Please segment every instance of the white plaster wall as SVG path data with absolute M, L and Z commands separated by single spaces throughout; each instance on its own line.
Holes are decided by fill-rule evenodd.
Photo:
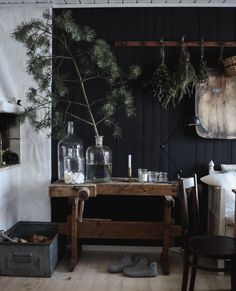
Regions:
M 14 166 L 2 169 L 0 169 L 0 229 L 2 229 L 6 230 L 16 222 L 18 217 L 18 204 L 19 204 L 17 192 L 19 187 L 19 179 L 20 165 L 16 166 Z
M 51 177 L 51 140 L 47 137 L 47 133 L 42 131 L 37 134 L 27 122 L 20 127 L 21 147 L 21 164 L 19 168 L 19 172 L 15 173 L 13 168 L 8 171 L 4 170 L 0 171 L 0 228 L 7 228 L 19 220 L 38 221 L 50 221 L 51 216 L 50 209 L 50 200 L 48 196 L 48 187 Z M 14 98 L 22 100 L 22 104 L 26 104 L 25 94 L 28 88 L 33 85 L 32 77 L 26 73 L 26 60 L 25 49 L 23 45 L 13 40 L 10 35 L 17 25 L 23 21 L 27 21 L 33 18 L 41 18 L 44 8 L 26 7 L 10 7 L 8 8 L 0 8 L 0 44 L 1 56 L 4 56 L 5 61 L 4 64 L 8 66 L 8 78 L 13 78 L 9 82 L 14 82 L 14 90 L 7 90 L 15 94 Z M 6 90 L 5 87 L 1 92 Z

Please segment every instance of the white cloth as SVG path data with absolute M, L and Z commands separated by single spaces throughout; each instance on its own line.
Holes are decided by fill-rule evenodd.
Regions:
M 234 221 L 235 203 L 235 195 L 232 191 L 232 189 L 236 189 L 236 171 L 230 171 L 228 172 L 220 173 L 208 175 L 201 178 L 199 179 L 203 182 L 210 186 L 217 186 L 222 188 L 225 189 L 225 217 L 227 221 Z

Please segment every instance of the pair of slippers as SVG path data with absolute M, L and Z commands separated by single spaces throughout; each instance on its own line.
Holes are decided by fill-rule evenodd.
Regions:
M 156 261 L 149 261 L 147 260 L 149 259 L 138 256 L 124 255 L 119 262 L 114 263 L 109 266 L 109 272 L 114 273 L 120 273 L 122 272 L 125 276 L 134 277 L 156 277 L 158 274 L 157 269 L 157 265 Z

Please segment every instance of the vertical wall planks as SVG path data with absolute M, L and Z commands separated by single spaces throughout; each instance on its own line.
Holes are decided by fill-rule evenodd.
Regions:
M 143 92 L 142 87 L 143 89 L 143 85 L 141 82 L 137 81 L 132 87 L 134 91 L 136 114 L 134 125 L 133 129 L 134 139 L 132 142 L 133 146 L 133 176 L 137 176 L 137 169 L 140 168 L 144 167 L 143 164 L 143 125 L 144 127 L 143 120 L 143 105 L 144 99 Z M 133 52 L 134 56 L 133 61 L 136 64 L 141 65 L 143 62 L 143 48 L 136 48 Z M 135 23 L 134 40 L 135 38 L 136 40 L 140 33 L 139 27 L 135 24 L 139 21 L 140 17 L 140 10 L 135 10 L 133 12 L 135 16 Z M 140 118 L 136 118 L 138 116 Z
M 135 119 L 126 119 L 124 112 L 118 112 L 117 118 L 123 130 L 123 137 L 119 140 L 114 140 L 109 129 L 102 128 L 102 132 L 105 136 L 105 143 L 113 148 L 113 175 L 118 176 L 127 176 L 127 155 L 132 153 L 133 175 L 137 176 L 137 168 L 144 167 L 154 170 L 168 170 L 170 178 L 175 175 L 176 170 L 160 148 L 161 144 L 166 141 L 176 128 L 179 127 L 175 134 L 165 147 L 170 156 L 183 171 L 183 176 L 191 175 L 194 171 L 200 176 L 206 174 L 208 161 L 213 159 L 216 164 L 223 163 L 236 163 L 236 141 L 222 140 L 207 140 L 196 135 L 194 128 L 184 127 L 184 121 L 194 115 L 194 97 L 185 100 L 175 108 L 163 109 L 156 98 L 150 92 L 150 88 L 144 86 L 145 82 L 150 80 L 154 71 L 159 63 L 159 49 L 146 47 L 114 47 L 114 52 L 123 68 L 132 63 L 140 64 L 143 68 L 142 78 L 133 84 L 135 99 L 136 115 Z M 79 23 L 93 26 L 99 36 L 111 42 L 118 40 L 159 40 L 163 35 L 166 40 L 179 40 L 183 34 L 187 40 L 197 40 L 202 38 L 206 40 L 236 40 L 236 9 L 198 8 L 137 8 L 117 9 L 74 9 L 73 13 Z M 166 48 L 166 61 L 171 70 L 176 70 L 179 57 L 179 48 Z M 87 147 L 94 142 L 93 131 L 80 123 L 79 128 L 79 134 Z M 206 48 L 205 55 L 210 67 L 216 67 L 219 54 L 219 48 Z M 199 60 L 199 48 L 190 48 L 191 59 L 197 67 Z M 55 180 L 57 166 L 56 155 L 53 155 L 53 180 Z M 224 50 L 226 57 L 236 54 L 234 49 L 228 48 Z M 102 97 L 104 92 L 100 86 L 98 94 Z M 53 154 L 56 150 L 56 144 L 53 144 Z M 55 10 L 55 14 L 59 14 L 62 10 Z M 76 96 L 76 87 L 72 91 Z M 90 87 L 92 93 L 95 89 Z
M 143 97 L 143 124 L 145 129 L 143 132 L 143 142 L 142 140 L 143 148 L 143 163 L 146 168 L 151 168 L 151 164 L 152 164 L 151 160 L 155 158 L 151 156 L 152 152 L 152 126 L 153 108 L 154 104 L 153 103 L 153 99 L 151 98 L 151 94 L 147 91 L 145 91 Z M 153 35 L 153 24 L 154 18 L 153 11 L 149 11 L 143 8 L 141 16 L 143 20 L 143 25 L 142 32 L 140 36 L 142 38 L 152 39 Z M 143 61 L 150 67 L 152 66 L 153 58 L 153 47 L 149 52 L 144 48 Z M 143 76 L 144 82 L 148 82 L 152 76 L 149 70 L 145 70 Z
M 127 153 L 133 154 L 134 174 L 139 166 L 159 170 L 168 170 L 170 175 L 174 175 L 176 171 L 160 148 L 160 146 L 176 128 L 178 124 L 182 125 L 166 146 L 169 154 L 186 175 L 205 166 L 209 159 L 214 159 L 218 164 L 222 161 L 230 162 L 235 153 L 231 145 L 235 142 L 216 140 L 204 140 L 195 135 L 194 131 L 187 130 L 183 126 L 184 121 L 194 113 L 194 97 L 190 100 L 186 100 L 175 109 L 163 109 L 155 97 L 153 98 L 148 87 L 142 85 L 151 78 L 153 72 L 159 63 L 158 48 L 134 48 L 120 47 L 114 49 L 121 66 L 126 67 L 131 63 L 139 63 L 143 68 L 143 75 L 141 80 L 135 83 L 134 89 L 136 110 L 136 118 L 132 120 L 126 119 L 123 112 L 118 113 L 117 117 L 123 129 L 123 138 L 119 140 L 113 140 L 110 130 L 102 129 L 106 142 L 113 148 L 113 171 L 115 175 L 127 175 Z M 233 40 L 235 33 L 234 25 L 235 21 L 235 9 L 204 9 L 178 8 L 134 9 L 128 9 L 80 9 L 72 11 L 79 23 L 91 25 L 96 30 L 99 37 L 103 37 L 109 41 L 120 40 L 157 40 L 163 36 L 169 40 L 179 40 L 183 34 L 188 41 L 202 38 L 210 40 Z M 167 48 L 167 62 L 172 70 L 176 69 L 179 56 L 179 48 Z M 206 57 L 209 61 L 209 66 L 216 66 L 219 49 L 205 49 Z M 86 126 L 81 125 L 81 131 L 87 146 L 93 142 L 92 131 L 86 130 Z M 199 49 L 190 49 L 193 63 L 197 65 L 199 58 Z M 232 49 L 226 49 L 224 55 L 232 54 Z M 99 90 L 102 96 L 102 86 Z

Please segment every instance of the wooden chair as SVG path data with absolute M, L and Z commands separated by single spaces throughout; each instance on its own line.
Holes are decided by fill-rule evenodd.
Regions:
M 199 206 L 198 199 L 197 178 L 195 174 L 194 177 L 184 179 L 180 179 L 180 199 L 182 222 L 183 240 L 184 246 L 182 287 L 180 291 L 187 291 L 188 284 L 189 270 L 191 265 L 191 275 L 189 287 L 188 291 L 193 291 L 195 282 L 196 273 L 197 269 L 216 272 L 220 272 L 231 271 L 231 290 L 236 291 L 236 239 L 224 236 L 200 235 L 192 236 L 190 235 L 189 218 L 189 201 L 191 197 L 192 199 L 191 205 L 194 209 L 194 231 L 199 231 Z M 218 268 L 203 264 L 199 264 L 199 258 L 204 258 L 230 260 L 230 267 Z

